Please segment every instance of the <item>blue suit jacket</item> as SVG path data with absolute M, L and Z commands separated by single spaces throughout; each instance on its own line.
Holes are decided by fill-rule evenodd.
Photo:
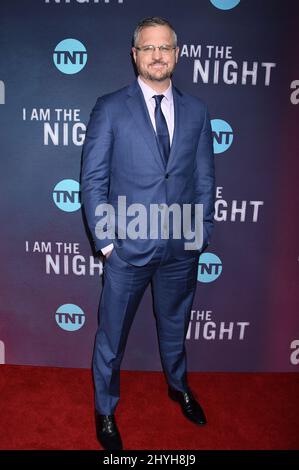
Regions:
M 167 165 L 164 163 L 141 89 L 137 80 L 133 84 L 115 92 L 98 98 L 90 117 L 83 149 L 83 157 L 81 177 L 81 197 L 88 223 L 97 251 L 112 242 L 119 256 L 133 265 L 145 265 L 150 259 L 161 240 L 150 238 L 150 227 L 148 222 L 146 238 L 129 239 L 122 236 L 126 228 L 136 215 L 124 217 L 122 211 L 117 208 L 118 196 L 126 196 L 126 207 L 133 203 L 142 203 L 148 210 L 151 204 L 178 204 L 203 203 L 204 218 L 203 231 L 203 243 L 199 250 L 203 251 L 209 243 L 213 225 L 215 188 L 213 147 L 210 121 L 207 107 L 200 99 L 183 93 L 173 87 L 175 123 L 173 140 Z M 102 203 L 111 203 L 116 209 L 116 224 L 113 228 L 110 223 L 100 226 L 95 207 Z M 169 238 L 168 249 L 174 257 L 179 259 L 188 256 L 194 256 L 194 251 L 185 251 L 184 243 L 191 240 Z M 98 237 L 104 233 L 107 238 Z

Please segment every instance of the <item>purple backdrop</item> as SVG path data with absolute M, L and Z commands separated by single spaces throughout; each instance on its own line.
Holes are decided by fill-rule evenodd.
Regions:
M 1 240 L 0 362 L 75 367 L 90 367 L 101 288 L 101 265 L 93 255 L 86 233 L 80 202 L 79 178 L 82 146 L 89 115 L 97 97 L 129 84 L 135 77 L 130 58 L 131 36 L 137 22 L 145 16 L 160 15 L 170 19 L 178 33 L 180 57 L 173 81 L 178 88 L 200 97 L 209 106 L 213 127 L 217 177 L 215 232 L 208 252 L 201 257 L 198 272 L 198 285 L 187 338 L 189 370 L 210 371 L 299 371 L 298 262 L 296 223 L 298 152 L 299 68 L 295 46 L 299 39 L 297 21 L 299 10 L 298 2 L 217 0 L 177 0 L 142 2 L 138 0 L 80 1 L 13 0 L 0 3 L 1 74 L 0 79 L 1 162 Z M 138 310 L 131 332 L 123 364 L 126 369 L 160 370 L 160 362 L 149 288 Z

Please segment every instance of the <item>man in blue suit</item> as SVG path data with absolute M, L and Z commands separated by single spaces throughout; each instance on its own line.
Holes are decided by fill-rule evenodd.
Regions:
M 162 365 L 168 384 L 168 397 L 179 403 L 186 418 L 200 426 L 206 423 L 205 413 L 187 385 L 185 341 L 197 280 L 198 257 L 210 242 L 214 216 L 214 161 L 210 121 L 206 105 L 198 98 L 182 93 L 172 85 L 171 77 L 179 56 L 176 34 L 169 22 L 158 16 L 141 20 L 135 31 L 132 52 L 138 73 L 136 81 L 127 87 L 98 99 L 90 117 L 84 146 L 81 185 L 83 206 L 96 249 L 104 258 L 104 280 L 99 311 L 99 326 L 96 336 L 93 363 L 97 437 L 104 448 L 109 450 L 122 449 L 122 441 L 114 415 L 119 398 L 120 368 L 129 331 L 136 311 L 147 286 L 152 283 L 155 312 Z M 202 207 L 201 235 L 193 245 L 188 245 L 191 233 L 198 232 L 195 206 Z M 191 206 L 189 232 L 179 213 L 168 208 L 182 209 L 187 205 Z M 152 207 L 157 208 L 161 228 L 151 219 Z M 174 235 L 177 228 L 181 229 L 182 236 Z M 169 228 L 170 211 L 174 224 Z

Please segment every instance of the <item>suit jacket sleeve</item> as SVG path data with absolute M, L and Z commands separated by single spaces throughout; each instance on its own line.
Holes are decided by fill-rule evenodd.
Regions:
M 201 132 L 196 154 L 195 177 L 195 181 L 196 203 L 199 203 L 203 205 L 203 242 L 202 251 L 204 251 L 210 242 L 210 240 L 214 224 L 214 215 L 215 211 L 214 207 L 215 201 L 215 172 L 213 146 L 212 133 L 209 114 L 206 106 L 205 112 L 204 123 Z
M 111 122 L 107 112 L 105 101 L 100 97 L 93 108 L 87 128 L 85 140 L 83 148 L 81 177 L 81 196 L 89 228 L 97 251 L 110 244 L 115 237 L 112 229 L 110 223 L 102 226 L 98 224 L 100 218 L 96 214 L 96 207 L 100 204 L 106 204 L 108 200 L 111 159 L 113 141 L 113 132 Z

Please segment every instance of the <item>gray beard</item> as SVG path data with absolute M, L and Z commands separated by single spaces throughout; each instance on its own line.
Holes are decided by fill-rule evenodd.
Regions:
M 145 78 L 151 81 L 162 82 L 171 77 L 172 74 L 169 72 L 168 72 L 163 75 L 159 77 L 158 78 L 154 76 L 149 73 L 145 74 L 144 78 Z
M 165 72 L 165 74 L 157 78 L 157 77 L 153 75 L 149 72 L 141 73 L 140 69 L 139 71 L 138 69 L 138 73 L 144 78 L 151 81 L 158 82 L 162 82 L 169 78 L 171 78 L 173 71 L 174 70 Z

